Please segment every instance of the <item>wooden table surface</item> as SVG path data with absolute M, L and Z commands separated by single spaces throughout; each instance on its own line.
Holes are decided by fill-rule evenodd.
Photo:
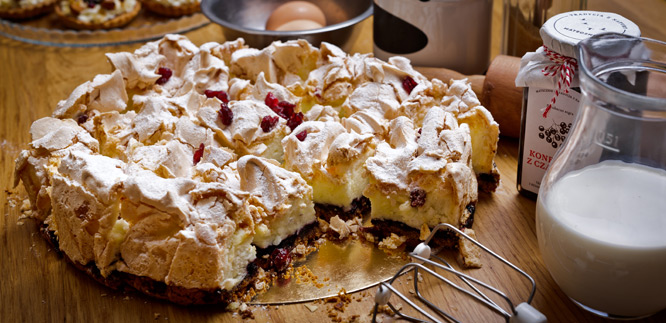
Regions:
M 51 114 L 57 102 L 67 97 L 75 87 L 101 73 L 109 73 L 111 68 L 103 54 L 107 52 L 132 51 L 140 45 L 93 48 L 53 48 L 23 44 L 0 37 L 0 184 L 2 188 L 0 192 L 0 270 L 4 275 L 0 281 L 0 322 L 49 322 L 53 321 L 102 322 L 158 321 L 167 322 L 224 322 L 241 320 L 240 316 L 213 306 L 199 307 L 184 307 L 134 294 L 122 294 L 100 285 L 67 263 L 51 249 L 38 233 L 34 221 L 19 221 L 21 204 L 15 206 L 18 195 L 13 188 L 14 159 L 30 140 L 28 129 L 33 121 Z M 535 233 L 535 202 L 519 195 L 516 190 L 517 144 L 515 139 L 502 138 L 497 156 L 497 164 L 502 177 L 502 183 L 494 194 L 481 194 L 474 225 L 480 241 L 523 269 L 537 281 L 537 290 L 532 305 L 544 313 L 551 322 L 594 322 L 602 320 L 579 309 L 562 292 L 550 277 L 540 258 Z M 666 40 L 666 0 L 640 0 L 632 1 L 588 0 L 588 9 L 617 12 L 637 23 L 645 36 Z M 319 304 L 314 312 L 302 304 L 250 308 L 257 322 L 318 322 L 331 320 L 329 312 L 336 313 L 332 304 Z M 501 317 L 459 295 L 442 285 L 433 283 L 425 288 L 425 293 L 434 299 L 435 303 L 448 306 L 462 321 L 479 322 L 502 321 Z M 528 283 L 502 265 L 485 256 L 485 267 L 470 273 L 500 287 L 516 302 L 524 301 L 529 291 Z M 343 320 L 369 321 L 374 292 L 373 288 L 368 291 L 352 294 L 353 300 L 339 317 Z M 197 45 L 210 41 L 224 42 L 220 26 L 211 24 L 186 34 Z M 372 52 L 372 22 L 368 20 L 363 23 L 363 32 L 351 51 Z M 494 2 L 492 56 L 499 52 L 501 13 L 501 0 Z M 666 322 L 666 310 L 644 321 Z M 406 294 L 411 287 L 406 280 L 396 285 Z

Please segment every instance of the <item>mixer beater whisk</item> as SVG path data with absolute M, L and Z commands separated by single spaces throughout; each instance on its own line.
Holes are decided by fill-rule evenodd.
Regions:
M 409 255 L 414 261 L 405 265 L 389 280 L 379 283 L 375 298 L 372 321 L 376 322 L 377 314 L 380 306 L 386 305 L 402 319 L 417 322 L 444 322 L 460 322 L 460 321 L 430 301 L 420 292 L 418 274 L 426 274 L 449 285 L 458 291 L 470 297 L 505 318 L 506 322 L 517 323 L 540 323 L 548 321 L 544 315 L 530 305 L 536 290 L 536 284 L 533 278 L 519 268 L 469 236 L 460 230 L 449 224 L 442 223 L 436 226 L 425 241 L 416 246 Z M 530 281 L 532 287 L 527 300 L 515 306 L 506 294 L 495 287 L 455 269 L 444 259 L 432 253 L 432 249 L 428 244 L 439 230 L 448 229 L 458 234 L 459 239 L 466 239 L 514 270 Z M 411 272 L 413 273 L 414 293 L 415 301 L 401 293 L 392 285 L 399 276 Z M 399 298 L 422 315 L 427 319 L 413 317 L 403 313 L 389 301 L 393 293 Z M 456 276 L 470 288 L 462 287 L 436 272 L 433 268 L 443 270 Z M 500 306 L 482 291 L 496 294 L 508 305 L 509 311 Z M 425 305 L 430 311 L 426 310 L 417 303 Z

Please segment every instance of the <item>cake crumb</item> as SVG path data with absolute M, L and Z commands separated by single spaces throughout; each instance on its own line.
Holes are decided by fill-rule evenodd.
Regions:
M 155 312 L 154 315 L 154 320 L 158 320 L 161 316 L 161 314 L 157 312 Z
M 17 193 L 11 190 L 7 190 L 6 188 L 5 193 L 7 196 L 6 198 L 8 206 L 12 208 L 16 207 L 21 199 L 21 198 L 17 196 Z
M 345 290 L 341 289 L 337 296 L 331 297 L 326 299 L 326 304 L 333 304 L 333 306 L 328 309 L 327 312 L 328 317 L 334 322 L 360 322 L 360 315 L 356 314 L 347 317 L 343 316 L 345 310 L 347 305 L 352 301 L 352 297 L 349 295 L 347 295 Z
M 268 287 L 266 283 L 263 281 L 257 281 L 255 284 L 255 290 L 258 291 L 264 291 Z
M 461 237 L 458 242 L 458 246 L 459 252 L 458 257 L 458 261 L 460 265 L 466 268 L 482 268 L 481 255 L 481 249 L 475 244 L 469 240 L 463 237 Z M 465 228 L 463 232 L 471 238 L 477 240 L 474 230 Z
M 306 304 L 308 303 L 304 304 L 304 306 L 311 312 L 313 312 L 317 311 L 318 307 L 314 305 L 310 304 Z
M 349 236 L 351 232 L 350 228 L 345 221 L 344 221 L 337 215 L 330 219 L 330 229 L 337 233 L 339 239 L 344 239 Z
M 17 201 L 10 202 L 11 208 L 16 207 L 19 199 L 21 204 L 20 205 L 19 210 L 20 214 L 18 220 L 23 220 L 32 217 L 33 212 L 31 206 L 29 199 L 27 198 L 21 200 L 20 201 L 20 197 L 17 197 L 16 200 Z M 8 198 L 8 202 L 9 201 L 14 199 Z
M 344 312 L 348 304 L 350 304 L 353 298 L 345 292 L 347 291 L 343 288 L 338 292 L 337 296 L 330 297 L 325 299 L 325 303 L 334 305 L 330 308 L 329 308 L 327 312 L 328 316 L 332 320 L 336 322 L 342 322 L 344 318 L 341 318 L 339 314 Z M 349 321 L 348 319 L 345 321 Z
M 381 248 L 385 248 L 394 250 L 400 247 L 407 239 L 408 238 L 404 236 L 400 236 L 394 233 L 391 233 L 391 236 L 385 238 L 380 242 L 379 243 L 379 247 Z
M 377 306 L 377 318 L 381 318 L 380 314 L 384 314 L 390 317 L 394 316 L 395 314 L 395 312 L 387 305 Z M 372 311 L 371 314 L 372 316 Z
M 305 255 L 307 252 L 307 247 L 303 244 L 297 244 L 292 251 L 294 253 L 300 256 Z
M 353 236 L 356 236 L 356 234 L 362 226 L 362 218 L 360 217 L 355 217 L 355 218 L 348 220 L 345 223 L 349 226 L 350 230 L 351 231 Z
M 322 232 L 328 232 L 329 230 L 329 223 L 323 219 L 319 218 L 317 219 L 319 228 Z
M 234 311 L 238 309 L 240 305 L 240 303 L 235 301 L 228 304 L 230 305 L 227 306 L 227 310 L 232 311 Z
M 238 312 L 241 316 L 241 318 L 246 319 L 253 319 L 255 318 L 253 313 L 247 304 L 243 302 L 240 305 L 238 308 Z
M 294 269 L 294 274 L 297 283 L 312 283 L 315 287 L 320 288 L 324 287 L 325 284 L 318 282 L 319 277 L 313 273 L 307 266 L 303 265 L 298 267 Z
M 421 241 L 425 241 L 430 236 L 431 232 L 431 231 L 427 224 L 425 223 L 423 223 L 420 229 L 420 233 L 419 238 Z

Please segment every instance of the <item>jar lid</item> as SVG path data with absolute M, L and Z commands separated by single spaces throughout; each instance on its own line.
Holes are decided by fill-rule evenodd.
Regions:
M 618 14 L 612 13 L 592 11 L 573 11 L 559 14 L 554 16 L 547 20 L 540 30 L 540 34 L 544 45 L 563 56 L 576 57 L 576 47 L 579 42 L 594 35 L 609 32 L 613 32 L 632 36 L 636 37 L 640 37 L 640 29 L 636 24 L 629 20 Z

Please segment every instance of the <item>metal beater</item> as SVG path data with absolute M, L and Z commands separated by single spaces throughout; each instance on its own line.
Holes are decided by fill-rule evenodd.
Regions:
M 408 255 L 415 261 L 405 265 L 390 279 L 380 283 L 375 296 L 375 302 L 372 321 L 375 322 L 379 306 L 388 305 L 391 310 L 401 318 L 415 322 L 443 322 L 441 318 L 448 322 L 461 322 L 434 304 L 423 296 L 419 290 L 419 281 L 418 277 L 420 272 L 428 274 L 442 281 L 479 302 L 505 318 L 506 322 L 517 323 L 539 323 L 547 321 L 546 317 L 540 312 L 530 305 L 536 290 L 536 282 L 525 272 L 453 226 L 443 223 L 436 226 L 425 241 L 421 243 Z M 449 229 L 458 234 L 460 238 L 464 238 L 470 241 L 480 248 L 516 271 L 529 280 L 532 286 L 530 294 L 527 301 L 514 306 L 512 301 L 500 290 L 484 282 L 455 270 L 445 259 L 433 254 L 428 244 L 439 229 Z M 414 293 L 418 301 L 426 305 L 432 312 L 428 312 L 397 290 L 392 284 L 400 276 L 409 272 L 413 271 Z M 426 318 L 426 320 L 406 315 L 393 305 L 389 300 L 393 293 Z M 463 288 L 439 274 L 429 267 L 434 267 L 453 274 L 462 280 L 470 289 Z M 481 291 L 482 289 L 499 295 L 507 304 L 510 310 L 506 310 L 493 301 Z

